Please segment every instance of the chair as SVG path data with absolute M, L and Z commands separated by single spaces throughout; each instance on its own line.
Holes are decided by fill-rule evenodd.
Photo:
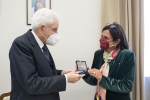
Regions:
M 10 93 L 12 92 L 7 92 L 9 93 L 5 93 L 1 94 L 0 99 L 1 100 L 10 100 Z

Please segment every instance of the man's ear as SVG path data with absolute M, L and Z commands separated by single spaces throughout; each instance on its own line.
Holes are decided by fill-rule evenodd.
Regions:
M 39 25 L 38 27 L 38 31 L 41 33 L 43 33 L 44 29 L 44 25 Z

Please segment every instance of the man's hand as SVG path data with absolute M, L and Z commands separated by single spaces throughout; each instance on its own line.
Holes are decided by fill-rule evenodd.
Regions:
M 73 71 L 69 70 L 63 70 L 61 73 L 61 75 L 66 74 Z
M 66 75 L 68 79 L 69 84 L 70 83 L 74 83 L 80 80 L 80 77 L 81 79 L 84 75 L 85 77 L 85 74 L 80 75 L 79 72 L 72 71 L 72 72 L 66 74 Z
M 94 69 L 89 69 L 88 72 L 91 76 L 95 77 L 97 80 L 101 81 L 102 77 L 102 72 L 101 74 L 100 70 L 93 68 Z

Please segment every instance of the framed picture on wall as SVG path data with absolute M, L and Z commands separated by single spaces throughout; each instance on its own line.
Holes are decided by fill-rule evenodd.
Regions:
M 34 13 L 38 10 L 42 8 L 50 8 L 51 10 L 51 0 L 26 0 L 26 4 L 27 12 L 26 10 L 27 14 L 27 25 L 31 25 L 31 19 Z

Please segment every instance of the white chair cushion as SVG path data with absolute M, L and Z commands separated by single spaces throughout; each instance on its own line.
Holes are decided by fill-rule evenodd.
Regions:
M 10 96 L 7 96 L 2 99 L 4 100 L 10 100 Z

